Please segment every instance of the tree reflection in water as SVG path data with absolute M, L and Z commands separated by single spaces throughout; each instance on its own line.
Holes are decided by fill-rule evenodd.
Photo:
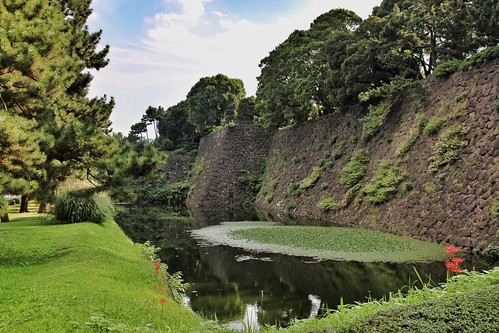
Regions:
M 253 253 L 225 246 L 199 246 L 190 235 L 190 231 L 213 224 L 213 219 L 207 222 L 193 217 L 185 210 L 179 212 L 157 207 L 127 208 L 121 208 L 116 220 L 123 230 L 133 241 L 142 243 L 148 240 L 162 249 L 159 254 L 163 262 L 167 263 L 171 272 L 182 271 L 184 280 L 190 284 L 185 303 L 194 311 L 212 319 L 216 318 L 234 328 L 247 328 L 258 329 L 262 324 L 288 326 L 291 320 L 322 315 L 326 309 L 335 309 L 342 299 L 345 304 L 365 301 L 368 297 L 377 299 L 419 282 L 414 267 L 422 277 L 430 276 L 433 282 L 445 281 L 446 271 L 442 262 L 397 264 L 376 262 L 372 263 L 329 261 L 314 262 L 309 259 L 278 254 Z

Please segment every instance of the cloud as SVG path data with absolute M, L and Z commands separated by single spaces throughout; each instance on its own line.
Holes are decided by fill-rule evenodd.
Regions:
M 115 130 L 127 133 L 130 125 L 140 120 L 141 116 L 149 105 L 168 107 L 174 105 L 183 100 L 190 89 L 201 77 L 210 76 L 220 73 L 243 80 L 248 94 L 252 95 L 256 92 L 257 82 L 256 77 L 260 74 L 259 61 L 280 43 L 295 29 L 307 29 L 312 21 L 319 15 L 343 4 L 351 5 L 352 1 L 334 1 L 312 0 L 307 1 L 293 14 L 280 17 L 277 13 L 273 21 L 257 22 L 226 12 L 208 9 L 207 4 L 212 0 L 164 0 L 165 10 L 142 20 L 147 27 L 146 34 L 134 42 L 130 40 L 127 44 L 115 46 L 111 43 L 111 63 L 102 73 L 97 73 L 91 91 L 97 94 L 101 91 L 116 98 L 116 107 L 112 117 Z M 370 6 L 365 0 L 360 4 L 364 10 L 369 7 L 369 13 L 376 1 L 370 0 Z

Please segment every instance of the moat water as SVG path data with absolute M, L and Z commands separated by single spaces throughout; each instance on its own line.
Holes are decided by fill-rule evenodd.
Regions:
M 182 271 L 184 281 L 191 284 L 185 296 L 186 305 L 206 318 L 215 319 L 234 328 L 248 328 L 257 329 L 264 325 L 288 326 L 292 320 L 324 315 L 329 310 L 336 309 L 341 302 L 347 304 L 386 297 L 389 293 L 406 290 L 410 286 L 419 286 L 418 273 L 426 283 L 431 278 L 434 284 L 445 281 L 447 273 L 443 262 L 417 263 L 366 263 L 351 261 L 315 261 L 309 258 L 269 253 L 260 253 L 227 246 L 212 246 L 191 237 L 191 231 L 215 224 L 216 218 L 195 218 L 186 210 L 175 210 L 154 206 L 144 207 L 120 207 L 116 220 L 127 235 L 135 242 L 142 243 L 149 241 L 161 249 L 159 255 L 171 272 Z M 470 258 L 464 266 L 469 269 L 486 268 L 486 263 L 478 258 Z

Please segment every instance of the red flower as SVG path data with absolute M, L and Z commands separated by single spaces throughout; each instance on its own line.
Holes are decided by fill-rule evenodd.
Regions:
M 450 254 L 452 254 L 456 253 L 460 251 L 460 248 L 453 246 L 446 246 L 446 247 L 445 251 Z
M 158 291 L 163 292 L 164 290 L 164 288 L 156 286 L 155 289 Z
M 166 303 L 167 301 L 167 299 L 165 298 L 160 298 L 159 302 L 160 300 L 160 303 Z
M 461 271 L 460 267 L 451 260 L 446 260 L 445 263 L 445 265 L 449 271 L 457 273 Z
M 458 257 L 450 259 L 452 262 L 453 263 L 456 265 L 458 265 L 464 262 L 464 259 L 463 258 L 459 258 Z
M 159 274 L 160 272 L 161 265 L 158 263 L 154 263 L 155 269 L 155 274 Z

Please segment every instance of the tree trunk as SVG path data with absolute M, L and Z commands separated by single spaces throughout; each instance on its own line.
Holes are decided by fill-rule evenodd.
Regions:
M 9 219 L 8 213 L 5 213 L 4 215 L 0 217 L 0 222 L 7 222 L 11 221 Z
M 23 195 L 21 196 L 21 200 L 20 211 L 18 212 L 22 213 L 29 212 L 28 207 L 29 200 L 29 196 L 27 195 Z

